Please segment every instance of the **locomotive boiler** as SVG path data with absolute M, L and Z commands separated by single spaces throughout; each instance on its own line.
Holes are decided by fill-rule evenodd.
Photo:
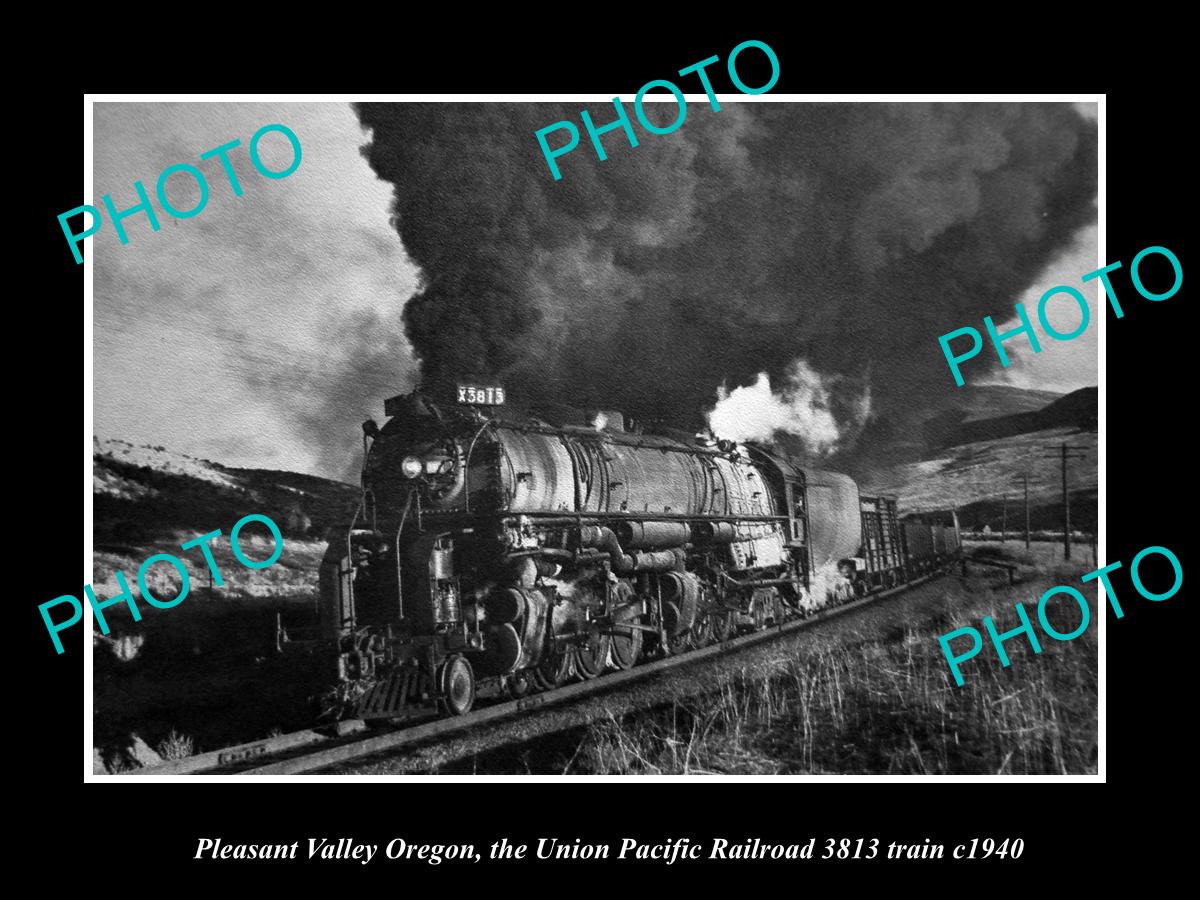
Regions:
M 361 502 L 352 521 L 333 530 L 321 570 L 320 626 L 323 638 L 336 649 L 338 679 L 360 718 L 396 718 L 416 704 L 436 703 L 450 715 L 468 712 L 482 683 L 514 697 L 633 666 L 644 656 L 673 654 L 810 612 L 868 589 L 870 579 L 896 581 L 906 572 L 907 554 L 893 499 L 861 498 L 853 479 L 836 473 L 804 470 L 763 448 L 683 434 L 626 431 L 621 414 L 603 411 L 590 418 L 542 418 L 511 413 L 494 389 L 459 389 L 460 404 L 446 404 L 418 392 L 388 399 L 386 424 L 365 423 Z

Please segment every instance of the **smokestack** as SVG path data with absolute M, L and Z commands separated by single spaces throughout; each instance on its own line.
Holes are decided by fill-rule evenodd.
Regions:
M 625 421 L 622 413 L 614 410 L 594 410 L 591 414 L 592 427 L 598 431 L 607 431 L 619 433 L 625 433 Z
M 551 180 L 532 134 L 547 122 L 578 117 L 579 104 L 367 104 L 356 107 L 372 138 L 363 151 L 377 175 L 395 185 L 394 223 L 423 275 L 421 290 L 408 302 L 403 316 L 426 390 L 445 388 L 463 371 L 486 371 L 506 385 L 514 403 L 554 402 L 621 410 L 639 421 L 660 420 L 695 430 L 723 386 L 755 386 L 761 372 L 778 391 L 802 360 L 817 377 L 852 390 L 834 390 L 821 411 L 842 439 L 868 397 L 875 410 L 902 414 L 948 381 L 936 336 L 990 314 L 1002 322 L 1045 263 L 1095 216 L 1097 129 L 1068 103 L 728 104 L 718 114 L 696 105 L 685 128 L 630 149 L 615 142 L 605 163 L 584 152 L 572 156 L 570 178 Z M 611 118 L 611 105 L 587 105 L 596 122 Z

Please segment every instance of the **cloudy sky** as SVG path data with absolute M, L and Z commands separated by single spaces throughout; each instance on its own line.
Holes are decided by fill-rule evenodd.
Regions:
M 1016 299 L 1024 305 L 1032 320 L 1036 320 L 1037 303 L 1046 290 L 1059 285 L 1076 287 L 1087 299 L 1092 315 L 1091 323 L 1083 334 L 1067 343 L 1041 338 L 1041 325 L 1037 326 L 1043 350 L 1035 355 L 1023 336 L 1005 343 L 1011 365 L 982 379 L 980 383 L 1007 384 L 1023 388 L 1066 392 L 1098 384 L 1098 351 L 1099 333 L 1096 321 L 1105 304 L 1097 305 L 1100 284 L 1098 279 L 1083 285 L 1080 278 L 1109 262 L 1098 257 L 1098 228 L 1094 225 L 1080 231 L 1070 248 L 1056 258 L 1029 289 Z M 1078 327 L 1080 314 L 1076 303 L 1066 296 L 1058 296 L 1047 303 L 1047 316 L 1052 326 L 1060 332 L 1069 333 Z M 1098 115 L 1097 103 L 1076 103 L 1076 108 L 1087 118 L 1095 122 Z M 1018 326 L 1016 315 L 998 329 L 1002 332 Z M 970 323 L 983 331 L 981 323 Z M 986 343 L 984 353 L 993 352 Z
M 979 379 L 979 383 L 1009 384 L 1017 387 L 1064 392 L 1098 384 L 1098 340 L 1097 315 L 1107 308 L 1106 301 L 1097 306 L 1099 280 L 1081 284 L 1081 276 L 1097 269 L 1097 227 L 1091 226 L 1080 231 L 1070 248 L 1055 259 L 1031 287 L 1019 297 L 1038 333 L 1041 351 L 1035 355 L 1023 334 L 1003 344 L 1012 362 L 1008 369 L 999 369 Z M 1080 291 L 1088 301 L 1092 316 L 1088 327 L 1077 339 L 1061 342 L 1045 336 L 1037 319 L 1037 305 L 1044 292 L 1058 285 L 1071 286 Z M 1070 333 L 1079 326 L 1081 314 L 1077 303 L 1066 294 L 1048 300 L 1046 311 L 1050 324 L 1060 333 Z M 960 323 L 976 327 L 984 336 L 984 347 L 979 359 L 995 355 L 981 321 Z M 968 383 L 975 381 L 971 373 L 976 359 L 963 364 L 963 374 Z M 1015 315 L 1008 322 L 997 326 L 999 332 L 1004 332 L 1020 325 Z M 970 346 L 966 339 L 960 341 L 962 346 Z
M 358 152 L 366 137 L 347 104 L 99 104 L 95 105 L 94 150 L 96 205 L 107 191 L 119 210 L 137 203 L 132 183 L 140 178 L 152 195 L 159 172 L 176 161 L 201 167 L 211 184 L 208 205 L 196 217 L 179 221 L 159 212 L 161 229 L 154 233 L 144 215 L 125 220 L 130 242 L 123 247 L 108 224 L 89 242 L 95 257 L 94 406 L 96 435 L 152 444 L 229 464 L 339 475 L 338 463 L 314 428 L 343 433 L 348 457 L 359 445 L 358 423 L 369 417 L 382 418 L 382 399 L 412 387 L 414 370 L 399 319 L 402 302 L 416 288 L 417 276 L 389 219 L 390 187 L 377 180 Z M 350 368 L 340 336 L 349 327 L 377 330 L 376 371 L 357 398 L 343 398 L 341 417 L 324 425 L 328 404 L 322 388 Z M 269 181 L 254 171 L 247 152 L 250 138 L 261 125 L 283 123 L 297 134 L 303 151 L 301 166 L 287 178 Z M 236 138 L 243 142 L 231 155 L 245 194 L 235 198 L 217 158 L 200 163 L 199 154 Z M 285 137 L 272 133 L 260 145 L 266 167 L 284 169 L 292 153 Z M 173 175 L 167 187 L 174 206 L 185 210 L 198 202 L 196 183 L 186 175 Z
M 156 234 L 142 214 L 125 221 L 130 243 L 122 247 L 109 223 L 87 244 L 94 261 L 94 419 L 96 435 L 156 445 L 235 466 L 277 468 L 345 478 L 357 463 L 361 420 L 382 417 L 383 398 L 412 388 L 416 371 L 399 315 L 419 276 L 389 220 L 390 185 L 377 180 L 358 150 L 368 137 L 346 103 L 95 104 L 93 204 L 109 192 L 119 210 L 136 204 L 133 182 L 140 179 L 152 195 L 159 172 L 173 163 L 188 162 L 204 170 L 211 188 L 207 207 L 195 217 L 179 221 L 159 212 L 161 228 Z M 1013 367 L 990 380 L 1063 392 L 1097 382 L 1095 322 L 1082 337 L 1069 343 L 1046 341 L 1042 354 L 1019 353 Z M 304 151 L 301 166 L 287 178 L 269 181 L 253 170 L 248 157 L 249 139 L 259 127 L 281 122 L 297 133 Z M 1097 268 L 1096 229 L 1082 230 L 1072 247 L 1054 261 L 1022 300 L 1033 316 L 1042 291 L 1057 284 L 1079 285 L 1079 275 Z M 199 161 L 200 153 L 236 138 L 243 142 L 231 155 L 245 194 L 234 197 L 218 160 Z M 284 169 L 292 153 L 286 139 L 275 133 L 261 143 L 265 165 Z M 198 200 L 194 183 L 184 174 L 169 181 L 168 195 L 177 208 L 191 208 Z M 1066 331 L 1078 321 L 1073 305 L 1059 299 L 1050 318 Z M 349 353 L 363 354 L 361 335 L 369 334 L 367 368 Z M 967 324 L 982 328 L 982 322 L 947 322 L 947 330 Z M 1084 290 L 1096 312 L 1094 288 Z M 963 372 L 974 382 L 969 362 Z

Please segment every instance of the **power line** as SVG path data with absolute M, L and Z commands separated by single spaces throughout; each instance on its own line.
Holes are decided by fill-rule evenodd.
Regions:
M 1048 457 L 1059 457 L 1061 461 L 1064 547 L 1064 560 L 1071 560 L 1071 540 L 1070 507 L 1068 485 L 1068 459 L 1085 459 L 1087 448 L 1070 446 L 1064 442 L 1057 448 L 1046 447 Z

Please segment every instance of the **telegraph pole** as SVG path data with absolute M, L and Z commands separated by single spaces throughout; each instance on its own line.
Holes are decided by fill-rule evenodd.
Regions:
M 1027 470 L 1021 473 L 1021 480 L 1012 486 L 1024 488 L 1025 494 L 1025 547 L 1027 551 L 1030 546 L 1030 474 Z
M 1058 456 L 1061 460 L 1064 543 L 1064 560 L 1071 560 L 1071 537 L 1070 514 L 1068 483 L 1068 459 L 1083 459 L 1086 455 L 1086 448 L 1068 446 L 1065 442 L 1057 448 L 1046 448 L 1048 455 Z
M 1030 519 L 1029 496 L 1029 484 L 1028 471 L 1023 473 L 1024 501 L 1025 525 L 1024 535 L 1025 541 L 1025 547 L 1027 551 L 1030 549 Z
M 1002 544 L 1006 542 L 1007 536 L 1007 491 L 1003 495 L 1002 518 L 1002 533 L 1001 540 Z

